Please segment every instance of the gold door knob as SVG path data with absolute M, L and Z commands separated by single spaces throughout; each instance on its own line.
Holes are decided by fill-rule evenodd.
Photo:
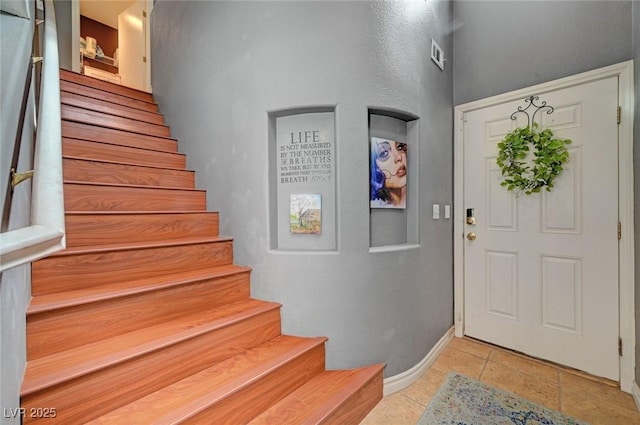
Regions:
M 473 232 L 471 232 L 467 234 L 467 239 L 471 241 L 472 241 L 476 239 L 476 234 Z

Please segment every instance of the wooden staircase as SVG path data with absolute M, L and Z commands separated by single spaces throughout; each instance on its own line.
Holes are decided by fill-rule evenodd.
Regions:
M 233 239 L 218 235 L 218 213 L 206 211 L 205 192 L 194 188 L 194 172 L 185 169 L 186 163 L 150 94 L 61 70 L 63 157 L 67 250 L 32 264 L 32 299 L 27 312 L 27 363 L 21 395 L 25 423 L 66 424 L 270 424 L 358 424 L 382 397 L 382 365 L 339 371 L 325 371 L 325 338 L 302 338 L 281 334 L 280 304 L 250 298 L 250 269 L 233 264 Z

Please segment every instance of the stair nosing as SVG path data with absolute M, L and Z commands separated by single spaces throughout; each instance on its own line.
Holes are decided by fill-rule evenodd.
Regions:
M 148 168 L 156 170 L 165 170 L 178 171 L 190 173 L 195 174 L 195 170 L 187 169 L 170 167 L 166 167 L 147 165 L 143 165 L 134 163 L 122 162 L 100 159 L 92 158 L 80 157 L 69 155 L 63 155 L 62 158 L 65 159 L 93 162 L 97 162 L 110 164 L 132 166 L 137 167 Z M 95 143 L 102 143 L 100 142 L 92 142 Z M 113 145 L 116 146 L 123 146 L 121 145 Z M 82 139 L 75 139 L 80 140 L 85 141 Z M 158 151 L 161 152 L 166 152 L 164 151 Z
M 161 153 L 173 155 L 177 155 L 182 157 L 186 157 L 186 154 L 181 152 L 175 151 L 168 151 L 156 149 L 151 149 L 149 148 L 126 145 L 109 142 L 104 141 L 100 141 L 88 140 L 80 138 L 67 136 L 62 137 L 64 143 L 64 139 L 68 139 L 76 141 L 84 142 L 89 143 L 97 143 L 110 146 L 117 147 L 121 147 L 128 148 L 157 153 Z
M 202 274 L 196 276 L 190 275 L 186 277 L 176 278 L 181 275 L 178 273 L 162 276 L 166 278 L 174 276 L 171 280 L 167 280 L 163 282 L 158 282 L 157 278 L 150 282 L 144 285 L 115 289 L 110 289 L 108 285 L 94 287 L 95 291 L 92 295 L 73 296 L 75 292 L 86 292 L 86 290 L 69 291 L 64 293 L 49 294 L 32 297 L 26 312 L 27 317 L 32 316 L 53 311 L 60 310 L 81 305 L 85 305 L 102 302 L 107 300 L 127 297 L 139 294 L 148 293 L 191 284 L 209 279 L 227 277 L 251 272 L 252 268 L 233 264 L 231 265 L 219 266 L 202 272 Z M 35 300 L 50 298 L 50 295 L 61 295 L 64 294 L 69 294 L 65 300 L 45 302 L 40 304 L 33 304 Z M 147 278 L 140 281 L 147 281 L 152 279 Z
M 76 123 L 87 124 L 94 127 L 102 129 L 108 129 L 121 131 L 125 131 L 133 134 L 145 136 L 157 137 L 161 138 L 170 139 L 168 136 L 152 134 L 140 131 L 133 131 L 128 129 L 124 129 L 116 127 L 107 126 L 76 119 L 71 118 L 67 117 L 62 119 L 62 121 L 74 122 Z M 169 126 L 161 126 L 169 129 Z M 148 124 L 151 125 L 156 125 L 154 124 Z
M 123 116 L 107 112 L 91 109 L 83 106 L 79 106 L 66 102 L 61 99 L 61 106 L 71 107 L 80 110 L 87 111 L 98 114 L 101 114 L 107 117 L 113 117 L 121 119 L 129 120 L 148 125 L 163 127 L 170 131 L 170 127 L 164 124 L 164 116 L 163 119 L 163 124 L 159 124 L 135 118 Z M 96 126 L 105 127 L 98 125 L 96 124 Z M 84 121 L 78 121 L 81 122 L 86 122 Z M 106 128 L 111 128 L 110 126 Z
M 294 401 L 301 398 L 299 393 L 307 391 L 307 386 L 312 386 L 316 385 L 317 381 L 323 381 L 327 374 L 345 373 L 349 374 L 353 374 L 355 382 L 358 388 L 361 388 L 375 378 L 384 368 L 384 363 L 378 363 L 372 365 L 350 369 L 332 370 L 326 370 L 322 373 L 312 378 L 290 393 L 285 397 L 251 420 L 248 425 L 253 424 L 256 419 L 262 419 L 262 415 L 272 409 L 276 410 L 287 405 L 289 401 Z M 305 419 L 311 423 L 323 423 L 322 421 L 326 419 L 337 409 L 345 403 L 349 401 L 349 397 L 354 393 L 344 388 L 339 388 L 333 393 L 329 394 L 314 410 L 311 416 L 306 416 Z
M 116 93 L 107 91 L 94 87 L 88 85 L 75 82 L 67 80 L 61 80 L 68 84 L 72 84 L 83 88 L 87 88 L 104 92 L 108 93 L 115 96 L 120 96 L 124 98 L 123 100 L 126 102 L 130 100 L 137 102 L 141 102 L 145 104 L 154 106 L 156 111 L 148 111 L 138 105 L 134 106 L 129 105 L 125 105 L 130 108 L 145 112 L 157 113 L 158 107 L 157 103 L 134 98 L 123 95 Z M 87 97 L 94 99 L 105 101 L 108 101 L 98 97 L 92 96 L 88 96 L 85 94 L 81 95 Z M 63 90 L 61 86 L 61 92 L 64 91 L 70 93 L 74 93 L 73 91 L 67 90 Z M 108 102 L 117 104 L 117 103 L 109 101 Z
M 132 211 L 124 210 L 106 210 L 102 211 L 96 210 L 97 211 L 75 210 L 69 210 L 65 211 L 65 215 L 143 215 L 147 214 L 151 215 L 170 214 L 216 214 L 220 215 L 218 211 L 199 210 L 180 210 L 176 211 L 168 210 L 161 210 L 157 211 L 153 210 L 149 211 L 145 210 Z
M 315 419 L 317 419 L 317 423 L 320 423 L 333 413 L 334 410 L 336 410 L 349 400 L 349 397 L 354 394 L 341 387 L 336 393 L 326 399 L 321 405 L 324 409 L 317 409 L 316 412 Z M 365 372 L 371 368 L 371 373 L 366 376 L 355 376 L 360 388 L 365 386 L 364 385 L 374 379 L 381 369 L 381 364 L 376 364 L 366 367 L 347 370 L 347 372 Z M 331 410 L 327 410 L 327 407 L 335 407 Z
M 192 188 L 170 187 L 160 186 L 138 185 L 128 184 L 110 183 L 96 182 L 92 182 L 69 180 L 64 180 L 63 184 L 90 186 L 118 187 L 127 188 L 152 189 L 153 190 L 173 190 L 177 191 L 200 192 L 207 192 L 203 189 Z
M 204 244 L 213 243 L 221 243 L 233 241 L 232 237 L 218 235 L 209 237 L 192 237 L 182 240 L 169 240 L 146 242 L 120 243 L 104 245 L 100 245 L 82 246 L 70 248 L 50 254 L 48 258 L 61 257 L 77 255 L 82 255 L 98 253 L 111 252 L 132 251 L 146 249 L 161 248 L 177 246 L 183 246 Z
M 72 106 L 75 106 L 80 108 L 89 109 L 82 107 L 69 103 L 69 100 L 64 98 L 63 93 L 84 98 L 95 100 L 101 102 L 102 102 L 117 106 L 115 108 L 119 107 L 133 109 L 140 112 L 158 116 L 162 117 L 164 120 L 164 115 L 156 111 L 147 111 L 127 105 L 122 104 L 99 98 L 98 97 L 88 96 L 84 94 L 77 93 L 61 88 L 60 91 L 61 93 L 60 98 L 62 103 Z
M 29 381 L 23 381 L 21 392 L 22 397 L 36 393 L 50 387 L 56 386 L 61 384 L 95 372 L 142 356 L 205 334 L 220 329 L 236 324 L 248 317 L 264 313 L 281 308 L 279 303 L 251 299 L 228 304 L 226 306 L 235 306 L 245 303 L 250 305 L 247 309 L 232 313 L 231 316 L 221 316 L 204 323 L 176 332 L 149 340 L 142 343 L 132 342 L 123 349 L 86 360 L 82 363 L 64 367 L 66 372 L 63 376 L 58 368 L 54 373 L 45 373 L 40 376 Z M 118 340 L 134 341 L 137 335 L 147 332 L 151 329 L 165 327 L 167 323 L 163 323 L 116 336 L 33 360 L 27 362 L 26 376 L 30 365 L 50 362 L 54 359 L 72 356 L 72 352 L 89 351 L 96 347 L 109 345 Z M 202 312 L 181 317 L 173 322 L 179 322 L 195 317 L 201 317 Z M 54 378 L 50 375 L 59 375 Z M 24 388 L 25 383 L 29 384 Z
M 62 77 L 64 71 L 70 74 L 76 74 L 82 77 L 81 82 L 83 78 L 93 79 L 102 83 L 106 83 L 114 86 L 115 87 L 124 87 L 133 91 L 153 96 L 153 94 L 149 92 L 126 86 L 120 84 L 112 83 L 108 81 L 101 80 L 97 78 L 74 72 L 62 69 L 60 70 L 60 79 L 69 82 L 92 88 L 98 90 L 119 95 L 132 99 L 141 101 L 143 102 L 157 105 L 156 100 L 149 101 L 118 93 L 117 93 L 87 84 L 77 82 L 66 79 Z
M 101 129 L 111 130 L 120 132 L 129 133 L 136 135 L 173 141 L 177 143 L 178 139 L 173 137 L 167 136 L 160 136 L 154 135 L 135 132 L 128 130 L 106 127 L 85 122 L 73 120 L 65 119 L 64 118 L 60 120 L 64 123 L 64 122 L 83 125 L 91 127 L 97 127 Z M 63 136 L 63 137 L 74 138 L 74 137 Z M 97 144 L 102 142 L 96 141 Z M 83 138 L 78 140 L 84 140 Z M 91 141 L 90 139 L 86 141 Z

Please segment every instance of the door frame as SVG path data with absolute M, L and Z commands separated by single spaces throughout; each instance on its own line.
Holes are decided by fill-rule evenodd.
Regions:
M 619 337 L 623 340 L 622 353 L 620 360 L 620 389 L 631 394 L 635 377 L 635 308 L 634 287 L 635 283 L 634 250 L 634 235 L 633 142 L 634 93 L 633 70 L 633 60 L 621 63 L 479 100 L 455 106 L 454 111 L 454 206 L 454 284 L 454 316 L 455 336 L 460 337 L 464 335 L 464 258 L 465 253 L 464 232 L 464 119 L 465 114 L 472 111 L 508 102 L 520 100 L 532 95 L 536 95 L 615 76 L 619 79 L 619 105 L 621 109 L 621 120 L 618 126 L 619 144 L 618 159 L 619 163 L 618 174 L 618 202 L 619 220 L 622 224 L 619 246 Z
M 80 73 L 80 23 L 81 17 L 80 4 L 80 0 L 74 1 L 71 2 L 71 34 L 72 38 L 71 43 L 71 49 L 72 71 Z M 147 23 L 145 27 L 145 44 L 147 47 L 147 64 L 145 69 L 146 75 L 147 87 L 144 89 L 150 93 L 152 92 L 151 81 L 151 67 L 150 24 L 151 14 L 154 4 L 154 0 L 144 0 L 147 8 Z

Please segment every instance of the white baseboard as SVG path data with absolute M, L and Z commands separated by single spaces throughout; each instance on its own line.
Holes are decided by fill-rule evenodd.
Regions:
M 639 382 L 634 381 L 633 384 L 632 389 L 632 393 L 636 406 L 637 410 L 640 411 L 640 387 L 638 383 Z
M 384 397 L 404 389 L 419 379 L 434 362 L 447 345 L 454 335 L 454 327 L 451 327 L 429 352 L 420 362 L 410 369 L 397 375 L 392 376 L 384 379 L 383 383 L 384 387 L 383 389 Z

